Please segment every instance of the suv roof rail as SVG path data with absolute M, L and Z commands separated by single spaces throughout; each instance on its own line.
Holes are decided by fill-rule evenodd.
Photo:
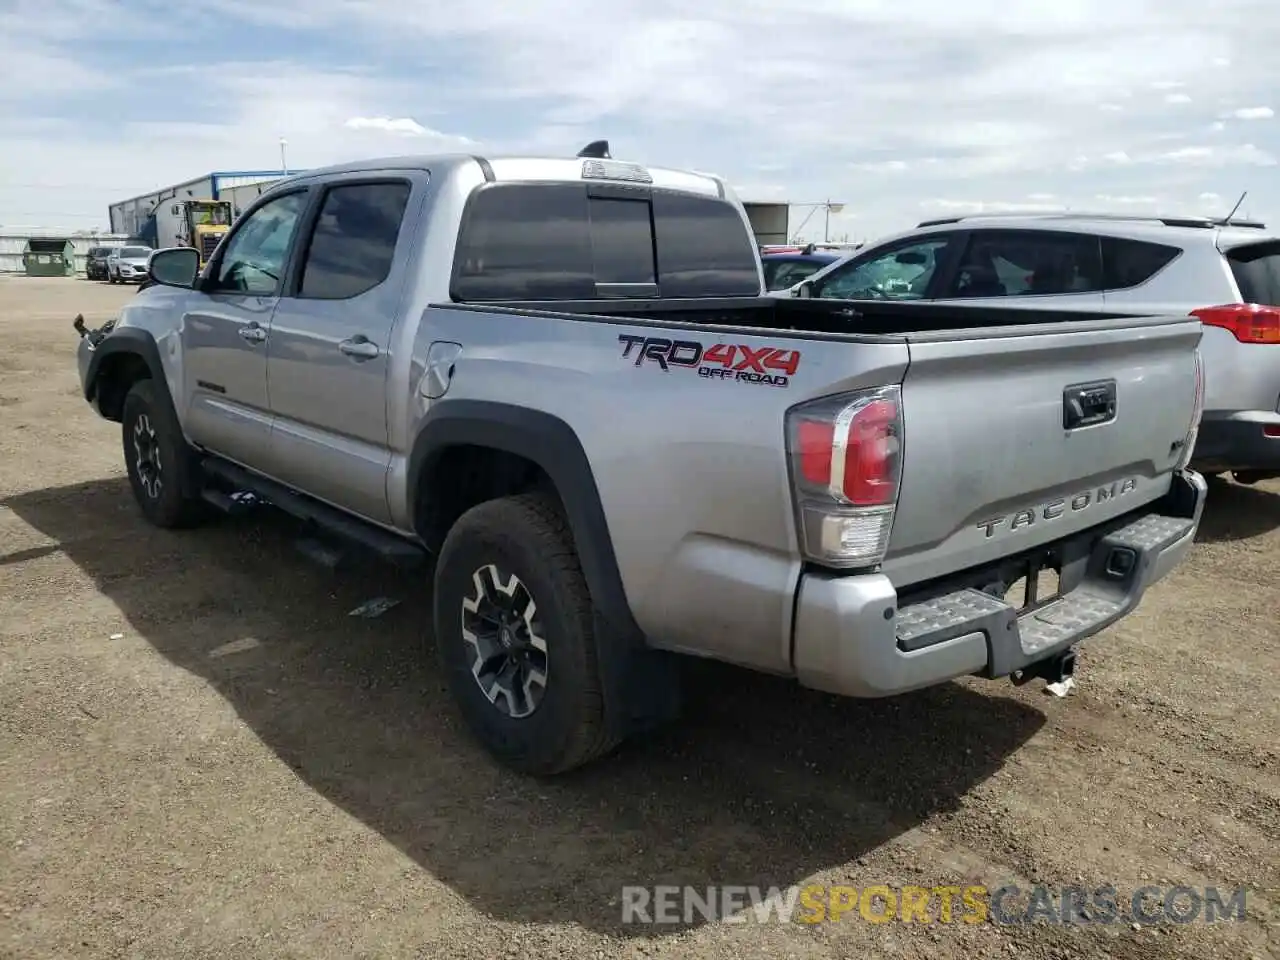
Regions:
M 1170 226 L 1210 229 L 1216 227 L 1233 227 L 1265 229 L 1267 224 L 1260 221 L 1243 219 L 1195 216 L 1156 216 L 1078 211 L 1011 211 L 1007 212 L 985 212 L 926 220 L 919 223 L 916 229 L 983 219 L 1076 220 L 1158 223 Z

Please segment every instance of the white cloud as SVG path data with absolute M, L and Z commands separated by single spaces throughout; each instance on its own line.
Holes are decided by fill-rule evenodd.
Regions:
M 410 118 L 364 117 L 354 117 L 346 120 L 343 126 L 353 130 L 376 130 L 412 136 L 419 136 L 428 133 L 427 129 L 420 124 Z
M 1252 144 L 1246 144 L 1235 146 L 1190 146 L 1156 155 L 1150 158 L 1151 162 L 1157 163 L 1215 167 L 1230 166 L 1274 166 L 1278 163 L 1275 155 Z
M 1181 93 L 1172 93 L 1165 96 L 1164 101 L 1169 104 L 1173 105 L 1188 104 L 1194 101 L 1189 95 Z
M 901 173 L 909 170 L 909 165 L 906 161 L 898 159 L 893 160 L 858 163 L 852 165 L 854 170 L 870 173 Z
M 934 198 L 919 202 L 919 206 L 924 209 L 948 213 L 1019 213 L 1054 212 L 1064 210 L 1063 206 L 1059 204 L 1036 202 Z
M 1280 15 L 1249 0 L 1222 0 L 1207 19 L 1201 0 L 1081 0 L 1011 5 L 1005 0 L 919 0 L 907 21 L 895 0 L 814 0 L 797 8 L 759 0 L 707 0 L 693 8 L 668 0 L 526 0 L 517 4 L 407 4 L 399 0 L 206 0 L 176 16 L 113 17 L 119 0 L 6 0 L 0 7 L 0 53 L 0 98 L 0 220 L 100 222 L 110 201 L 212 170 L 278 166 L 281 136 L 292 168 L 381 154 L 463 149 L 565 153 L 607 135 L 617 156 L 718 171 L 759 199 L 842 197 L 850 213 L 832 216 L 832 227 L 882 232 L 908 225 L 924 197 L 987 197 L 1006 204 L 1019 197 L 1169 196 L 1191 203 L 1216 168 L 1274 163 L 1280 140 L 1267 123 L 1250 128 L 1249 144 L 1232 143 L 1235 124 L 1211 137 L 1203 130 L 1223 106 L 1198 121 L 1165 97 L 1263 104 L 1274 86 L 1270 62 Z M 1197 130 L 1214 151 L 1178 159 L 1166 139 Z M 264 50 L 248 37 L 267 38 L 278 61 L 237 60 L 207 52 Z M 1280 204 L 1280 185 L 1251 192 L 1251 204 Z M 39 97 L 24 77 L 41 77 Z
M 1123 206 L 1153 206 L 1161 202 L 1159 197 L 1146 195 L 1123 195 L 1097 194 L 1094 199 L 1105 204 Z
M 1209 204 L 1216 203 L 1221 200 L 1220 194 L 1213 192 L 1201 192 L 1197 199 L 1202 202 Z
M 1271 107 L 1265 106 L 1241 108 L 1234 110 L 1232 115 L 1235 119 L 1244 120 L 1257 120 L 1274 118 L 1275 112 Z

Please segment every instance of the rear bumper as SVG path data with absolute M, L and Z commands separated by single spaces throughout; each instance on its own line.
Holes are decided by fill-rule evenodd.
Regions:
M 923 688 L 971 674 L 1000 678 L 1062 652 L 1132 612 L 1147 589 L 1179 564 L 1193 545 L 1208 489 L 1202 476 L 1190 471 L 1176 476 L 1170 493 L 1135 515 L 1052 544 L 1063 556 L 1061 599 L 1019 618 L 1008 603 L 973 588 L 973 570 L 957 576 L 954 585 L 937 585 L 922 599 L 907 598 L 903 606 L 887 577 L 879 574 L 851 576 L 812 572 L 803 575 L 797 600 L 793 643 L 795 676 L 806 686 L 851 697 L 881 697 Z
M 1280 435 L 1267 436 L 1268 432 L 1280 434 L 1280 412 L 1258 411 L 1238 411 L 1234 412 L 1206 412 L 1202 418 L 1192 459 L 1192 467 L 1205 473 L 1235 470 L 1280 471 Z

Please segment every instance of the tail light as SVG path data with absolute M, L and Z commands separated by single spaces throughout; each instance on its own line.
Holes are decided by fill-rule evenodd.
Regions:
M 1205 393 L 1204 372 L 1202 356 L 1198 346 L 1194 352 L 1195 385 L 1193 410 L 1189 429 L 1185 439 L 1183 450 L 1176 465 L 1175 469 L 1182 470 L 1189 464 L 1198 438 L 1198 430 L 1204 409 Z
M 1204 324 L 1228 330 L 1240 342 L 1253 344 L 1280 343 L 1280 308 L 1257 304 L 1239 303 L 1200 308 L 1190 312 Z
M 787 413 L 787 442 L 802 550 L 811 560 L 834 567 L 862 567 L 880 563 L 888 547 L 901 476 L 903 431 L 900 390 L 896 385 L 811 401 L 793 408 Z

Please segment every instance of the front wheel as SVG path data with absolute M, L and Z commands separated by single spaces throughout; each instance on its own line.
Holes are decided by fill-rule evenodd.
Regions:
M 537 775 L 561 773 L 600 757 L 618 742 L 606 731 L 603 693 L 598 666 L 593 607 L 567 525 L 555 502 L 546 496 L 529 494 L 489 501 L 467 511 L 449 531 L 436 565 L 433 617 L 439 660 L 468 729 L 495 758 L 517 771 Z
M 134 496 L 146 519 L 156 527 L 177 528 L 191 525 L 203 517 L 203 501 L 190 495 L 191 455 L 171 406 L 158 392 L 153 382 L 145 379 L 134 384 L 126 395 L 122 416 L 122 442 L 127 473 Z

